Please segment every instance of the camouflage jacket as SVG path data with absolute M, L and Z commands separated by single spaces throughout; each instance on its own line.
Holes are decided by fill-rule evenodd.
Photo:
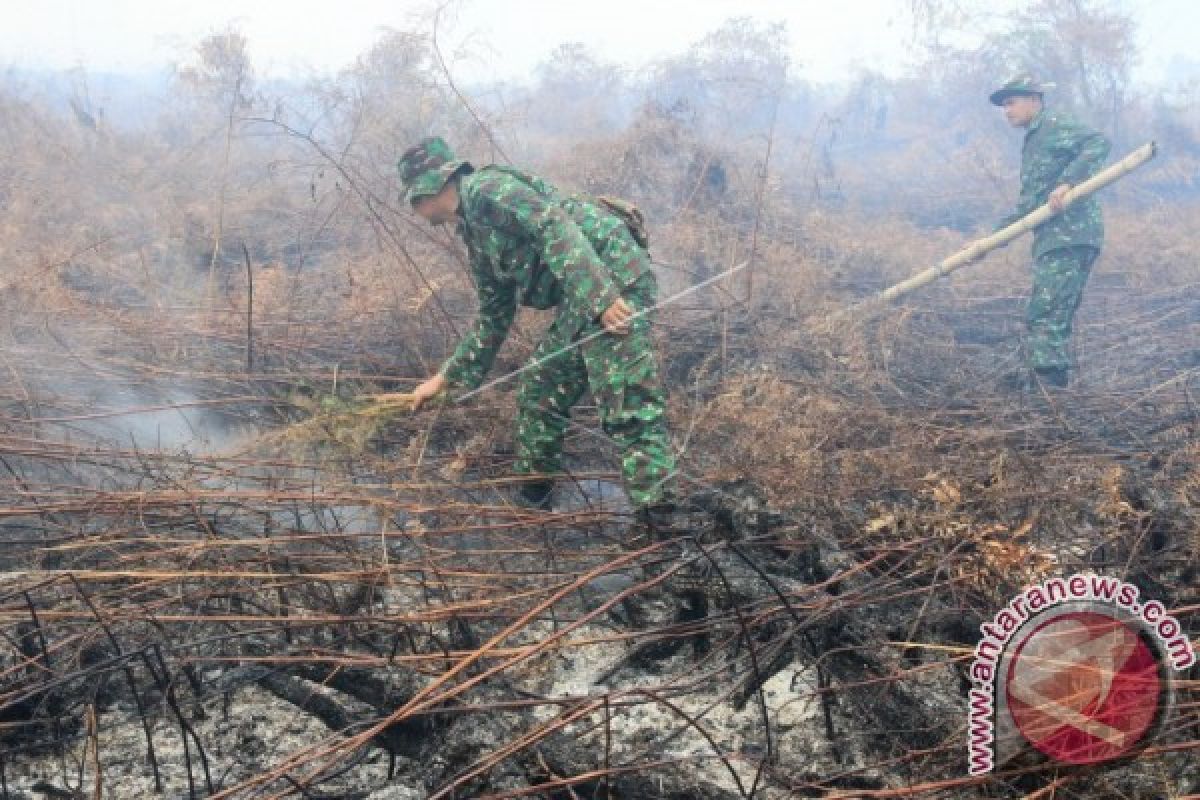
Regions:
M 479 299 L 479 312 L 473 326 L 441 369 L 450 385 L 471 390 L 481 384 L 509 330 L 519 303 L 540 309 L 559 308 L 559 313 L 572 314 L 580 327 L 602 315 L 649 267 L 648 255 L 628 235 L 623 221 L 593 200 L 582 196 L 563 196 L 553 186 L 534 175 L 507 167 L 489 166 L 461 177 L 458 232 L 468 247 L 470 269 Z
M 1025 135 L 1022 155 L 1020 195 L 1015 212 L 1002 220 L 997 229 L 1006 227 L 1045 203 L 1050 193 L 1063 182 L 1074 186 L 1088 179 L 1098 171 L 1108 155 L 1110 144 L 1104 136 L 1063 112 L 1042 110 L 1033 119 Z M 1053 250 L 1069 246 L 1088 245 L 1099 248 L 1103 239 L 1103 226 L 1099 205 L 1093 195 L 1073 203 L 1064 211 L 1036 228 L 1033 249 L 1034 258 Z

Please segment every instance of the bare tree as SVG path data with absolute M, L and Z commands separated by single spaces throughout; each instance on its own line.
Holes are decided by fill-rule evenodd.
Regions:
M 225 220 L 226 193 L 231 153 L 238 112 L 248 110 L 252 104 L 253 74 L 247 50 L 247 39 L 234 29 L 208 36 L 196 48 L 194 63 L 179 67 L 178 74 L 180 81 L 205 101 L 220 109 L 224 116 L 224 149 L 215 206 L 212 247 L 208 273 L 207 296 L 210 310 L 215 303 L 216 287 L 216 272 Z

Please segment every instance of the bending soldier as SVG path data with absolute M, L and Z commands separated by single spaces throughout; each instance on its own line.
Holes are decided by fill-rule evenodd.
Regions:
M 443 140 L 434 136 L 408 149 L 398 163 L 405 194 L 417 214 L 436 226 L 453 221 L 468 250 L 470 268 L 479 299 L 479 312 L 473 327 L 439 371 L 415 390 L 417 405 L 446 389 L 468 391 L 480 386 L 511 326 L 518 303 L 541 309 L 556 308 L 557 315 L 518 381 L 515 472 L 530 477 L 521 488 L 521 501 L 532 507 L 549 508 L 553 474 L 562 472 L 562 446 L 571 408 L 589 387 L 599 410 L 604 432 L 620 447 L 622 476 L 629 497 L 644 519 L 663 509 L 666 483 L 676 469 L 665 422 L 665 398 L 649 331 L 657 290 L 636 209 L 616 207 L 592 198 L 561 194 L 555 187 L 529 172 L 493 165 L 475 169 L 469 162 L 457 159 Z

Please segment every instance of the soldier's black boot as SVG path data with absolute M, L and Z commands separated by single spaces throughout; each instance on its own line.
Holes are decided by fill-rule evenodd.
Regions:
M 1035 375 L 1038 381 L 1047 386 L 1055 388 L 1066 388 L 1069 382 L 1068 371 L 1066 367 L 1050 367 L 1048 368 L 1039 368 L 1035 369 Z
M 522 483 L 517 493 L 516 502 L 523 507 L 535 510 L 548 511 L 552 510 L 551 498 L 554 486 L 553 481 L 541 479 L 529 480 Z

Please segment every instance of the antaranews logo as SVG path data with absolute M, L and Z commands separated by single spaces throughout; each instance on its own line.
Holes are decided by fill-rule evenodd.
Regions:
M 983 626 L 970 671 L 968 746 L 969 774 L 982 776 L 1030 745 L 1058 763 L 1073 765 L 1102 763 L 1132 755 L 1151 741 L 1171 709 L 1173 672 L 1182 672 L 1197 662 L 1196 654 L 1180 623 L 1157 601 L 1141 603 L 1138 587 L 1113 577 L 1079 573 L 1065 578 L 1052 578 L 1022 591 Z

